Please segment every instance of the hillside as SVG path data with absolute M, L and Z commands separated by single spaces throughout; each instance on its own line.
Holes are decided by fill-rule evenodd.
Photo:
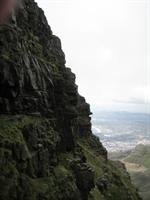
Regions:
M 139 145 L 124 159 L 125 165 L 126 163 L 127 168 L 131 174 L 132 179 L 135 184 L 139 189 L 142 197 L 143 197 L 144 200 L 149 200 L 150 198 L 150 190 L 149 192 L 150 186 L 150 146 Z M 131 166 L 127 163 L 134 163 L 134 166 Z
M 142 145 L 138 145 L 134 150 L 122 153 L 121 152 L 115 153 L 110 154 L 111 159 L 120 160 L 126 165 L 127 169 L 131 176 L 133 183 L 137 186 L 135 187 L 139 188 L 140 193 L 144 200 L 149 200 L 150 198 L 150 190 L 149 192 L 150 186 L 150 146 Z
M 129 176 L 123 164 L 108 160 L 106 150 L 102 145 L 98 138 L 93 135 L 91 131 L 91 117 L 90 106 L 86 103 L 85 99 L 78 94 L 78 88 L 75 82 L 75 76 L 70 69 L 65 66 L 65 57 L 61 47 L 60 39 L 53 34 L 42 11 L 33 0 L 23 0 L 19 7 L 14 12 L 8 23 L 0 26 L 0 127 L 0 199 L 3 200 L 121 200 L 141 200 L 135 188 L 132 184 Z
M 141 145 L 137 145 L 139 146 L 136 146 L 134 150 L 132 151 L 131 152 L 124 160 L 124 161 L 128 162 L 132 162 L 137 164 L 142 165 L 147 168 L 150 168 L 150 146 Z

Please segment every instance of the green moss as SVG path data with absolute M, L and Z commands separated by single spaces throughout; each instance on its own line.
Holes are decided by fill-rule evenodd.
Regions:
M 59 163 L 67 168 L 70 168 L 70 162 L 73 158 L 73 156 L 72 152 L 68 152 L 64 153 L 61 153 L 58 155 Z
M 89 197 L 89 199 L 93 199 L 92 198 L 96 200 L 103 199 L 103 198 L 109 200 L 120 200 L 120 197 L 122 197 L 122 200 L 130 199 L 131 197 L 128 196 L 132 196 L 134 200 L 138 199 L 138 197 L 137 192 L 135 188 L 131 183 L 131 181 L 123 165 L 118 162 L 114 162 L 109 160 L 107 160 L 102 156 L 97 154 L 96 149 L 93 149 L 87 142 L 88 139 L 78 139 L 78 143 L 87 159 L 88 164 L 94 169 L 95 173 L 95 184 L 98 179 L 99 178 L 104 176 L 104 174 L 106 175 L 107 179 L 107 185 L 108 183 L 107 189 L 101 191 L 96 188 L 93 189 Z
M 69 174 L 69 171 L 65 168 L 66 167 L 62 165 L 58 165 L 54 170 L 55 174 L 58 176 L 65 176 Z
M 6 163 L 4 166 L 0 166 L 1 172 L 3 175 L 7 175 L 7 177 L 13 177 L 14 175 L 18 175 L 18 172 L 14 163 L 11 163 L 10 162 Z
M 77 119 L 77 124 L 82 125 L 89 125 L 89 118 L 84 116 L 79 116 Z
M 103 196 L 100 192 L 96 186 L 93 190 L 92 189 L 88 197 L 88 200 L 104 200 L 104 197 Z
M 58 165 L 54 170 L 54 174 L 51 174 L 51 176 L 46 178 L 30 179 L 29 178 L 30 185 L 33 195 L 33 200 L 39 195 L 45 199 L 55 200 L 68 199 L 76 199 L 76 193 L 77 187 L 76 189 L 75 181 L 72 176 L 70 172 L 63 166 L 62 165 Z
M 13 117 L 9 116 L 0 116 L 0 134 L 1 142 L 17 143 L 24 143 L 24 140 L 22 135 L 21 128 L 23 128 L 26 124 L 33 123 L 33 124 L 38 123 L 39 119 L 37 118 L 30 117 L 26 117 L 20 116 L 18 120 L 17 115 L 15 119 L 14 115 Z
M 0 170 L 0 199 L 3 200 L 7 200 L 8 198 L 8 194 L 10 194 L 12 199 L 15 195 L 16 188 L 17 182 L 19 175 L 19 174 L 16 168 L 15 164 L 8 162 L 6 163 L 4 164 L 6 165 L 2 165 L 1 163 Z
M 96 154 L 94 150 L 89 147 L 89 145 L 87 145 L 85 141 L 80 139 L 79 141 L 78 139 L 78 143 L 81 148 L 82 149 L 85 156 L 89 165 L 94 169 L 95 173 L 95 177 L 98 177 L 102 175 L 103 173 L 103 171 L 105 167 L 105 158 L 104 160 L 103 156 L 99 155 Z
M 55 184 L 54 181 L 52 177 L 47 177 L 49 178 L 44 178 L 32 179 L 30 178 L 28 179 L 30 188 L 31 188 L 32 194 L 32 198 L 33 200 L 36 199 L 39 194 L 42 196 L 45 196 L 45 199 L 48 195 L 48 193 L 52 193 L 50 194 L 52 197 L 56 195 L 52 194 L 56 192 L 54 192 L 54 188 Z
M 22 41 L 24 42 L 26 50 L 27 48 L 28 50 L 29 51 L 34 55 L 37 57 L 43 57 L 43 48 L 39 41 L 39 38 L 32 33 L 33 32 L 28 32 L 23 38 L 22 36 Z
M 4 119 L 0 119 L 0 134 L 1 142 L 4 141 L 2 142 L 17 143 L 23 143 L 23 138 L 21 132 L 17 127 L 16 124 L 9 122 L 8 121 Z
M 9 54 L 3 54 L 2 53 L 1 58 L 8 61 L 9 59 L 10 61 L 10 57 Z
M 73 152 L 56 152 L 56 146 L 60 141 L 59 134 L 54 129 L 51 120 L 40 117 L 26 116 L 8 116 L 4 115 L 0 117 L 0 134 L 1 144 L 7 144 L 0 148 L 0 163 L 1 165 L 0 169 L 1 173 L 0 180 L 0 184 L 4 185 L 0 191 L 3 200 L 7 199 L 7 192 L 13 196 L 16 194 L 14 187 L 18 187 L 18 177 L 24 180 L 25 185 L 21 192 L 24 194 L 26 200 L 36 200 L 39 196 L 43 199 L 49 200 L 58 200 L 67 199 L 74 200 L 79 199 L 79 192 L 73 172 L 70 167 L 71 161 L 78 159 L 84 155 L 87 163 L 95 172 L 95 188 L 92 189 L 88 196 L 88 200 L 120 200 L 121 195 L 122 200 L 126 200 L 128 193 L 132 195 L 134 200 L 136 200 L 136 191 L 132 185 L 128 176 L 122 166 L 118 165 L 118 163 L 107 160 L 105 156 L 99 154 L 97 142 L 93 148 L 90 138 L 75 138 L 76 147 Z M 24 172 L 20 175 L 17 170 L 18 168 L 16 160 L 13 160 L 12 150 L 8 148 L 12 146 L 19 147 L 16 152 L 17 159 L 20 159 L 20 154 L 23 162 L 22 170 L 26 169 L 29 171 L 32 171 L 32 163 L 28 170 L 27 165 L 29 163 L 28 158 L 31 162 L 31 156 L 35 151 L 34 147 L 30 147 L 29 142 L 23 137 L 22 130 L 23 128 L 27 128 L 27 135 L 29 127 L 29 135 L 36 134 L 37 128 L 39 133 L 38 142 L 44 145 L 56 153 L 55 156 L 58 161 L 57 165 L 51 166 L 51 170 L 48 170 L 49 175 L 46 177 L 38 178 L 34 178 L 34 171 L 29 174 L 33 175 L 30 177 Z M 108 177 L 108 187 L 106 191 L 101 191 L 98 186 L 96 187 L 97 180 L 105 175 L 106 173 Z M 7 179 L 3 179 L 4 176 Z

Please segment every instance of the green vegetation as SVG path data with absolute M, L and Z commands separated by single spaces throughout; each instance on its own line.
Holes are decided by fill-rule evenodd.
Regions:
M 91 194 L 90 199 L 92 199 L 92 194 L 94 197 L 94 199 L 98 199 L 99 196 L 101 200 L 102 199 L 115 200 L 120 200 L 120 197 L 122 197 L 122 200 L 125 199 L 125 200 L 131 196 L 135 199 L 137 198 L 136 194 L 136 190 L 132 185 L 128 174 L 125 170 L 124 165 L 121 164 L 121 163 L 108 160 L 99 154 L 92 148 L 90 146 L 85 140 L 79 139 L 78 143 L 82 149 L 87 159 L 88 164 L 94 169 L 95 173 L 95 184 L 96 182 L 98 188 L 100 186 L 99 185 L 98 181 L 101 180 L 105 179 L 106 187 L 106 192 L 104 188 L 104 191 L 102 186 L 99 191 L 96 187 L 95 189 L 91 191 L 90 196 Z M 127 192 L 129 196 L 127 198 Z
M 94 189 L 92 189 L 89 195 L 88 200 L 104 200 L 104 197 L 100 192 L 96 186 Z
M 110 158 L 117 159 L 121 160 L 126 166 L 127 169 L 131 176 L 132 180 L 132 181 L 139 190 L 139 191 L 141 195 L 144 200 L 149 200 L 150 198 L 150 190 L 149 192 L 150 184 L 150 146 L 148 145 L 144 145 L 140 144 L 142 145 L 138 145 L 134 150 L 126 152 L 119 152 L 110 154 Z
M 140 145 L 139 145 L 124 159 L 125 163 L 136 163 L 135 168 L 130 168 L 129 164 L 128 166 L 127 164 L 127 168 L 131 175 L 133 182 L 136 186 L 138 188 L 139 188 L 140 193 L 144 200 L 149 200 L 150 198 L 150 162 L 150 146 Z
M 74 150 L 69 152 L 65 151 L 60 153 L 58 147 L 61 143 L 61 139 L 56 131 L 52 127 L 50 119 L 38 117 L 18 115 L 14 116 L 2 115 L 4 116 L 0 116 L 0 136 L 1 140 L 0 153 L 0 183 L 2 186 L 0 189 L 0 196 L 2 200 L 8 200 L 9 197 L 16 198 L 16 191 L 19 191 L 21 196 L 22 194 L 26 200 L 36 200 L 39 195 L 42 199 L 51 200 L 60 200 L 64 199 L 77 200 L 82 196 L 89 200 L 120 200 L 120 196 L 122 196 L 122 200 L 126 200 L 132 196 L 134 200 L 138 199 L 136 191 L 132 185 L 128 176 L 125 171 L 124 167 L 119 163 L 107 160 L 107 156 L 103 154 L 103 149 L 100 144 L 94 137 L 78 138 L 75 139 L 76 146 Z M 21 180 L 23 186 L 19 184 Z M 85 161 L 81 161 L 83 157 Z
M 34 0 L 26 0 L 17 8 L 17 12 L 13 12 L 14 20 L 9 20 L 10 24 L 2 26 L 0 26 L 0 42 L 1 46 L 0 57 L 0 124 L 0 200 L 121 200 L 138 200 L 140 199 L 138 194 L 132 185 L 129 177 L 125 169 L 120 163 L 116 163 L 108 160 L 106 150 L 97 138 L 91 133 L 91 117 L 90 106 L 86 102 L 85 98 L 79 95 L 77 86 L 75 82 L 75 76 L 66 65 L 65 55 L 61 47 L 61 42 L 59 38 L 53 35 L 42 10 L 37 5 Z
M 125 161 L 138 164 L 141 165 L 142 165 L 147 168 L 150 168 L 150 146 L 146 146 L 141 144 L 142 145 L 138 145 L 124 160 Z
M 95 172 L 95 177 L 101 176 L 104 172 L 105 167 L 106 163 L 106 161 L 104 157 L 99 154 L 98 154 L 92 149 L 91 148 L 85 140 L 81 139 L 80 140 L 79 138 L 78 143 L 84 153 L 85 157 L 86 157 L 87 161 L 92 168 Z
M 19 117 L 19 121 L 16 115 L 16 118 L 11 116 L 1 116 L 0 119 L 0 135 L 1 141 L 6 142 L 6 141 L 10 143 L 22 143 L 24 142 L 23 137 L 21 131 L 21 127 L 22 129 L 25 125 L 33 123 L 32 124 L 38 123 L 37 118 L 30 117 L 18 116 Z

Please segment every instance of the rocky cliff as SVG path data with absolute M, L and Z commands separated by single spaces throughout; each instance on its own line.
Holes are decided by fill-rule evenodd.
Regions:
M 65 57 L 61 47 L 60 39 L 53 34 L 42 11 L 33 0 L 23 0 L 12 16 L 7 24 L 0 26 L 0 199 L 3 200 L 139 200 L 140 198 L 136 190 L 131 183 L 130 178 L 122 164 L 108 160 L 106 151 L 98 139 L 91 133 L 90 108 L 83 97 L 78 94 L 78 88 L 75 82 L 75 76 L 70 69 L 65 66 Z

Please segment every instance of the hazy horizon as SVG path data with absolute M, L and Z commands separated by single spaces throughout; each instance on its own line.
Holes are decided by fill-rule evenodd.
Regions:
M 150 51 L 149 28 L 149 2 L 146 0 L 108 0 L 104 1 L 100 0 L 43 0 L 37 0 L 39 6 L 43 8 L 53 32 L 55 35 L 59 36 L 62 42 L 62 47 L 66 56 L 66 66 L 71 68 L 76 75 L 79 88 L 79 92 L 83 95 L 90 104 L 92 109 L 96 108 L 100 109 L 136 112 L 150 112 L 150 76 L 149 55 Z

